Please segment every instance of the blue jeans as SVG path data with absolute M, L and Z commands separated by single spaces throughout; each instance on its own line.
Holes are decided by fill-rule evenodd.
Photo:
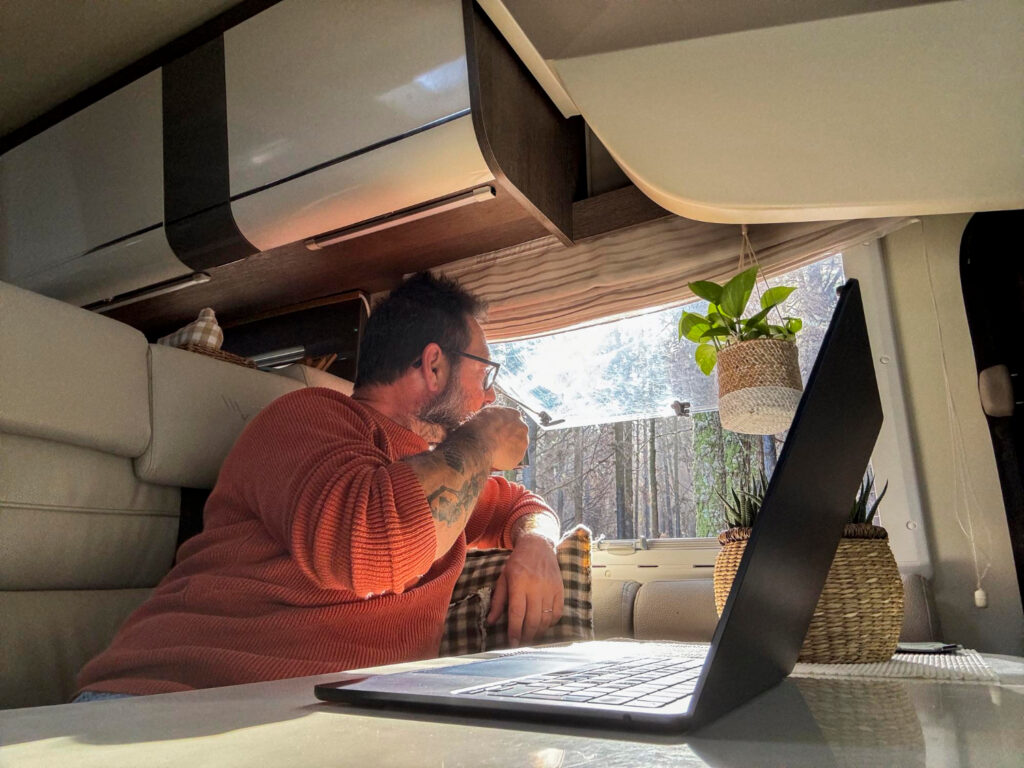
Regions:
M 130 694 L 91 691 L 85 690 L 76 697 L 71 703 L 80 703 L 134 697 Z

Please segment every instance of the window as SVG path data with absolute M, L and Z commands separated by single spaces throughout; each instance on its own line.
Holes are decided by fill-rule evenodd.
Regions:
M 560 515 L 564 527 L 580 522 L 609 539 L 711 538 L 726 527 L 722 497 L 749 484 L 762 469 L 770 476 L 784 436 L 752 436 L 723 431 L 718 421 L 716 379 L 701 374 L 693 358 L 694 344 L 677 338 L 677 325 L 681 310 L 702 311 L 707 303 L 695 302 L 685 307 L 663 308 L 640 315 L 542 337 L 492 345 L 491 357 L 502 364 L 499 386 L 537 412 L 545 412 L 560 423 L 547 430 L 531 419 L 531 447 L 528 466 L 515 472 L 513 478 L 542 495 Z M 803 379 L 809 374 L 836 302 L 836 290 L 845 280 L 841 255 L 835 255 L 770 281 L 772 285 L 795 285 L 797 289 L 785 304 L 787 314 L 801 317 L 805 323 L 797 338 Z M 689 403 L 687 415 L 675 415 L 681 403 Z

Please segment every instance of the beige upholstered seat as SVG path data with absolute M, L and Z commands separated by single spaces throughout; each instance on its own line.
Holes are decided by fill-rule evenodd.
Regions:
M 350 393 L 351 384 L 314 369 L 294 365 L 277 376 L 177 349 L 148 344 L 142 334 L 119 322 L 0 283 L 0 617 L 0 708 L 61 703 L 74 693 L 74 677 L 81 665 L 107 645 L 119 625 L 171 567 L 177 536 L 181 488 L 212 488 L 223 460 L 246 423 L 275 397 L 303 386 L 326 386 Z M 595 630 L 598 637 L 631 636 L 648 639 L 709 640 L 716 624 L 710 579 L 644 583 L 594 579 Z M 925 579 L 907 576 L 905 639 L 933 639 L 940 635 Z
M 713 581 L 708 579 L 669 580 L 648 582 L 642 585 L 634 581 L 597 578 L 592 582 L 595 619 L 595 633 L 598 638 L 623 637 L 651 640 L 670 640 L 688 642 L 710 642 L 718 620 L 714 605 Z M 928 580 L 919 574 L 905 574 L 903 578 L 905 599 L 905 617 L 900 639 L 906 641 L 942 640 L 942 636 Z
M 116 321 L 0 282 L 0 617 L 0 708 L 61 703 L 74 693 L 74 677 L 81 665 L 107 645 L 119 625 L 171 567 L 177 540 L 181 488 L 213 488 L 222 461 L 247 422 L 276 396 L 311 384 L 350 390 L 351 385 L 318 370 L 314 375 L 298 365 L 281 377 L 177 349 L 149 344 L 141 333 Z

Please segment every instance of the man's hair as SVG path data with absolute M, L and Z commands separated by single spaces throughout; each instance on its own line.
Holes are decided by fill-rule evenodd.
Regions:
M 410 277 L 383 299 L 376 303 L 364 329 L 360 345 L 355 386 L 386 385 L 399 379 L 421 355 L 424 347 L 433 342 L 437 343 L 451 360 L 453 367 L 458 365 L 457 353 L 463 351 L 470 344 L 470 331 L 467 318 L 481 318 L 486 310 L 485 302 L 459 286 L 455 280 L 421 271 Z

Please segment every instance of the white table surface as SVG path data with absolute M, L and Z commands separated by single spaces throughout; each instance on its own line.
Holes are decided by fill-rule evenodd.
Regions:
M 337 678 L 331 675 L 145 697 L 0 712 L 0 765 L 4 768 L 71 766 L 122 766 L 191 768 L 208 765 L 271 768 L 278 766 L 390 766 L 574 768 L 578 766 L 849 766 L 1024 766 L 1024 658 L 986 655 L 985 659 L 1001 678 L 999 683 L 790 679 L 701 731 L 676 737 L 626 736 L 616 733 L 402 713 L 384 714 L 317 702 L 312 685 Z M 433 666 L 438 660 L 385 668 L 394 671 Z M 795 689 L 806 706 L 801 713 L 789 711 Z

